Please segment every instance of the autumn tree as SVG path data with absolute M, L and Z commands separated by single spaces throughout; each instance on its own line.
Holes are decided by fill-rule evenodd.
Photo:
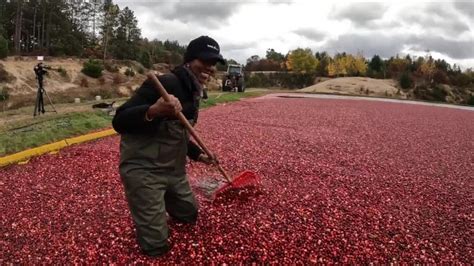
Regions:
M 428 83 L 432 83 L 433 82 L 432 78 L 436 68 L 434 61 L 432 57 L 427 55 L 422 61 L 419 67 L 418 71 L 422 76 Z
M 335 77 L 337 74 L 336 68 L 336 64 L 334 59 L 330 59 L 328 63 L 326 68 L 327 76 L 331 77 Z
M 397 80 L 399 76 L 408 69 L 409 69 L 410 63 L 406 58 L 399 58 L 398 55 L 396 57 L 392 57 L 388 60 L 387 64 L 388 74 L 389 74 L 391 78 L 396 78 Z
M 289 52 L 286 64 L 287 69 L 294 72 L 301 73 L 312 73 L 316 72 L 319 62 L 317 58 L 314 55 L 310 48 L 305 49 L 299 48 Z
M 365 58 L 360 54 L 359 54 L 355 56 L 351 55 L 348 56 L 348 67 L 349 67 L 348 71 L 349 75 L 354 76 L 365 76 L 365 75 L 367 71 L 367 64 Z

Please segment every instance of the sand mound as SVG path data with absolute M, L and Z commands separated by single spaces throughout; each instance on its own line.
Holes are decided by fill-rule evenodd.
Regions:
M 330 93 L 334 94 L 355 95 L 363 95 L 384 96 L 389 97 L 395 95 L 399 90 L 395 81 L 390 79 L 375 79 L 363 77 L 342 77 L 324 81 L 316 84 L 299 90 L 300 92 L 319 93 Z

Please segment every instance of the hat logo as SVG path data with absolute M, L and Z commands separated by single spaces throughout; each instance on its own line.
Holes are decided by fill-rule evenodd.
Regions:
M 219 49 L 215 46 L 208 44 L 207 43 L 207 47 L 210 48 L 215 49 L 213 50 L 219 51 Z

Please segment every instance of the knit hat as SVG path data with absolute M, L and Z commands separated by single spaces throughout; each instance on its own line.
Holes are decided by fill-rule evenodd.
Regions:
M 220 48 L 218 43 L 213 39 L 207 36 L 201 36 L 191 41 L 187 47 L 186 51 L 184 55 L 184 62 L 186 63 L 191 61 L 195 59 L 210 60 L 215 60 L 219 62 L 225 66 L 225 61 L 220 53 Z

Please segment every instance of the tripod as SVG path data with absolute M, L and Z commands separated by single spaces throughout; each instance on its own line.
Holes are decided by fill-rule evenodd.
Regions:
M 43 114 L 46 112 L 44 106 L 44 96 L 42 95 L 46 95 L 54 112 L 58 113 L 57 112 L 53 104 L 51 99 L 44 88 L 43 87 L 43 78 L 42 74 L 38 75 L 37 74 L 38 84 L 37 97 L 36 97 L 34 113 L 34 117 L 37 115 Z

